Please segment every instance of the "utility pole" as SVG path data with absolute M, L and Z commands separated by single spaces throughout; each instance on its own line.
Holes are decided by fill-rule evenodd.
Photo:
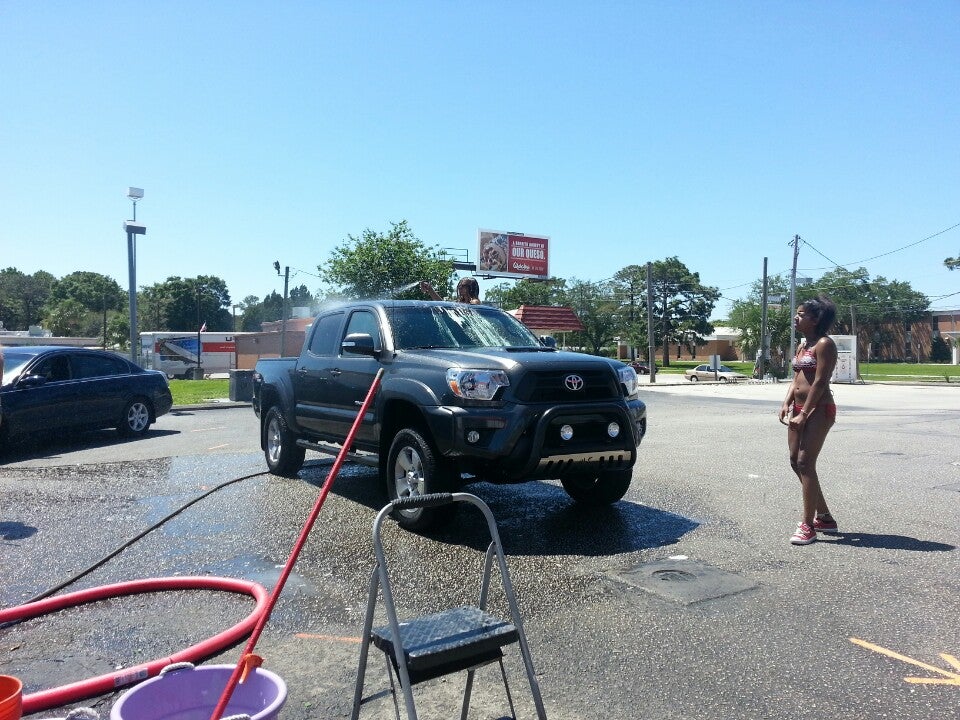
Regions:
M 760 355 L 759 362 L 759 374 L 761 381 L 766 375 L 767 365 L 769 358 L 769 345 L 767 324 L 768 322 L 768 258 L 764 256 L 763 264 L 762 309 L 760 346 L 759 351 Z
M 289 266 L 285 266 L 284 279 L 284 290 L 282 306 L 281 329 L 280 357 L 285 357 L 285 339 L 287 316 L 289 273 Z M 274 261 L 274 268 L 280 276 L 280 268 L 279 261 Z
M 653 326 L 652 309 L 653 305 L 652 282 L 652 265 L 649 261 L 646 266 L 647 309 L 648 358 L 649 362 L 650 384 L 656 384 L 656 370 L 655 341 L 653 333 Z
M 663 352 L 663 361 L 665 366 L 669 366 L 669 335 L 668 328 L 670 327 L 669 322 L 668 292 L 666 283 L 664 283 L 663 290 L 663 298 L 664 302 L 663 309 L 663 318 L 662 322 L 663 330 L 663 343 L 664 347 Z
M 793 257 L 791 277 L 790 298 L 790 308 L 793 312 L 796 307 L 796 276 L 799 244 L 802 238 L 798 235 L 795 235 L 791 243 L 793 246 Z M 788 373 L 788 377 L 792 377 L 793 365 L 796 349 L 796 336 L 795 331 L 791 324 L 790 336 L 789 365 L 787 369 Z
M 201 358 L 202 354 L 202 343 L 201 304 L 201 287 L 199 283 L 197 285 L 197 301 L 196 305 L 197 309 L 197 317 L 196 321 L 197 331 L 197 358 L 196 379 L 203 379 Z

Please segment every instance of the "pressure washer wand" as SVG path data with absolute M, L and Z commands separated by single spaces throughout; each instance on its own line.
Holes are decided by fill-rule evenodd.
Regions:
M 354 438 L 379 386 L 384 370 L 380 368 L 375 377 L 364 401 L 325 481 L 313 508 L 269 598 L 260 618 L 253 630 L 242 655 L 232 673 L 213 713 L 210 720 L 220 720 L 239 681 L 246 678 L 246 674 L 259 665 L 262 660 L 253 654 L 253 650 L 258 640 L 314 524 L 347 454 L 353 443 Z

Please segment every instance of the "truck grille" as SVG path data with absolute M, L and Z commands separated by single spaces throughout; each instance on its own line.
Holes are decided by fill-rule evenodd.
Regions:
M 518 385 L 515 393 L 518 400 L 524 402 L 594 402 L 620 398 L 620 386 L 615 374 L 609 369 L 582 371 L 575 370 L 553 371 L 535 371 L 527 373 Z M 572 376 L 579 377 L 583 384 L 567 380 Z

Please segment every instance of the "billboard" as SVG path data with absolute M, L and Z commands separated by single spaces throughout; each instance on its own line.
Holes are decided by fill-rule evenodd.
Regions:
M 482 230 L 478 234 L 478 251 L 477 272 L 492 276 L 525 278 L 548 278 L 548 251 L 549 237 L 529 235 L 523 233 Z

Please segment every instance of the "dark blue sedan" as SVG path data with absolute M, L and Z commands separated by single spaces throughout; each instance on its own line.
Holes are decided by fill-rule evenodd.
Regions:
M 10 438 L 38 433 L 115 427 L 122 436 L 135 437 L 144 435 L 156 418 L 170 410 L 173 399 L 164 373 L 143 369 L 126 359 L 111 352 L 59 346 L 3 347 L 4 361 L 2 381 L 0 385 L 0 444 Z

